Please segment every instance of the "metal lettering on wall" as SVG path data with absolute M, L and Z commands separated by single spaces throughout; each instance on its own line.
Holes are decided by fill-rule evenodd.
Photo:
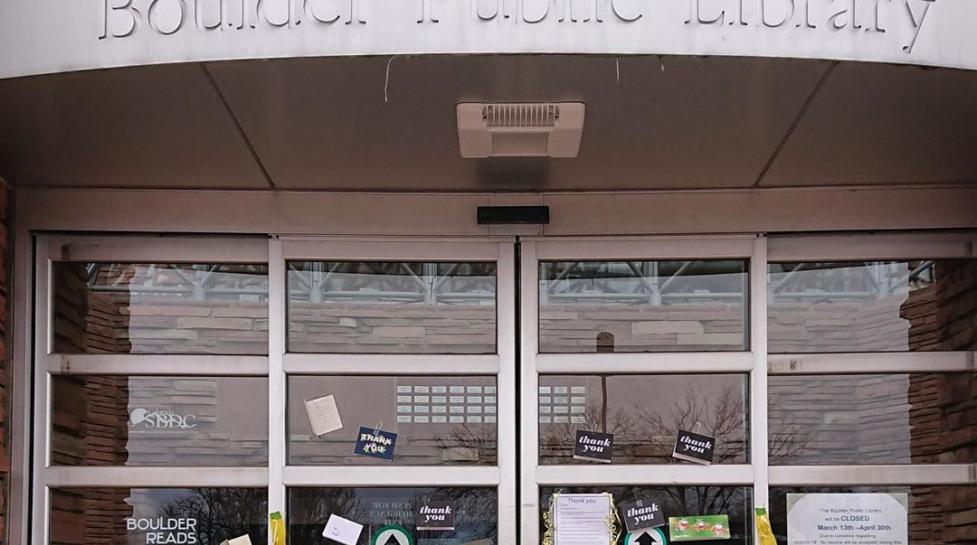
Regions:
M 189 29 L 200 31 L 253 30 L 260 28 L 296 28 L 303 24 L 328 27 L 341 22 L 345 25 L 366 25 L 359 0 L 143 0 L 103 0 L 103 18 L 99 39 L 130 37 L 143 26 L 159 34 L 170 35 Z M 911 40 L 901 46 L 904 52 L 911 53 L 935 0 L 672 0 L 688 3 L 688 13 L 684 24 L 715 26 L 750 26 L 774 29 L 788 26 L 806 32 L 823 27 L 833 30 L 885 34 L 890 24 L 901 23 L 912 27 Z M 563 24 L 636 23 L 652 9 L 651 0 L 468 0 L 470 20 L 477 23 L 500 22 L 538 24 L 548 22 Z M 416 3 L 418 24 L 439 24 L 442 18 L 437 5 L 448 0 L 406 0 Z
M 782 57 L 888 62 L 977 69 L 977 41 L 972 39 L 977 22 L 977 2 L 962 0 L 102 0 L 92 3 L 61 0 L 8 0 L 0 3 L 0 51 L 14 52 L 0 57 L 0 78 L 81 69 L 175 62 L 241 59 L 355 55 L 524 53 L 702 55 Z

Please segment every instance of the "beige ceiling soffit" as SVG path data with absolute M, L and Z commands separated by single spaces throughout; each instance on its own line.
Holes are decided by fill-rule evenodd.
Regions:
M 215 92 L 242 139 L 249 152 L 270 188 L 274 190 L 278 189 L 275 183 L 244 128 L 209 69 L 206 63 L 200 63 L 199 66 Z
M 791 137 L 807 113 L 819 93 L 836 68 L 840 63 L 836 61 L 830 64 L 826 69 L 799 110 L 797 114 L 784 135 L 780 140 L 754 182 L 753 188 L 760 188 L 763 180 L 777 159 Z

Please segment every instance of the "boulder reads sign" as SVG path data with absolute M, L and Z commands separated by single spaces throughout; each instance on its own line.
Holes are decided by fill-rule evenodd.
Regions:
M 199 543 L 197 533 L 197 520 L 193 518 L 171 518 L 158 517 L 154 518 L 126 518 L 126 528 L 128 532 L 139 532 L 145 534 L 145 545 L 195 545 Z

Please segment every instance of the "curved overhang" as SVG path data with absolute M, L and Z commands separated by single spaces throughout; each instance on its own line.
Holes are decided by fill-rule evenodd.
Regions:
M 740 56 L 860 61 L 971 69 L 977 69 L 977 3 L 972 0 L 90 0 L 8 0 L 0 3 L 0 78 L 115 67 L 187 62 L 297 57 L 436 54 L 543 54 Z

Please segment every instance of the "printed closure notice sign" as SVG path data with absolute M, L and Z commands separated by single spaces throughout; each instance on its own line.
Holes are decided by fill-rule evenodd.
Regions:
M 906 493 L 878 493 L 854 494 L 834 493 L 816 494 L 787 494 L 788 545 L 908 545 L 908 498 Z

